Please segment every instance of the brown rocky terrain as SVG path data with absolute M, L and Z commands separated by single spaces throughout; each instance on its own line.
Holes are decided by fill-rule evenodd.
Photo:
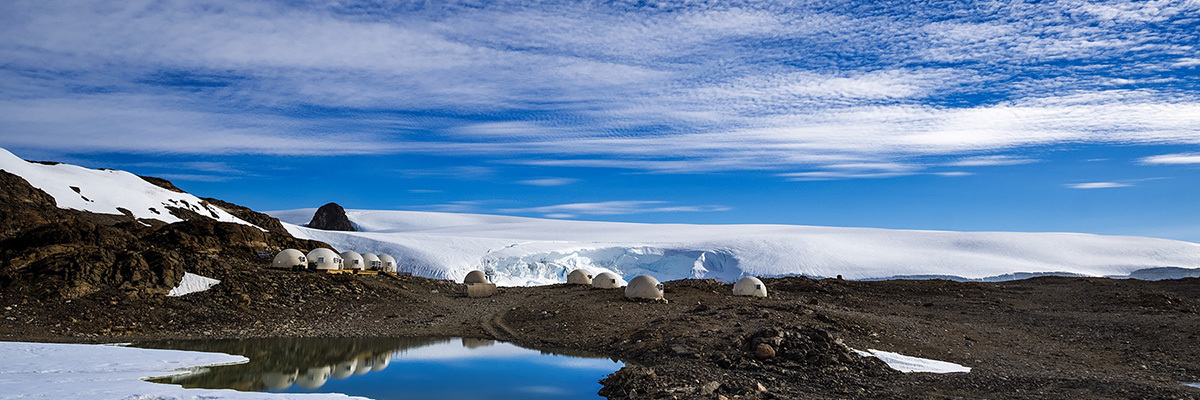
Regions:
M 1148 281 L 1052 277 L 993 283 L 965 283 L 940 280 L 863 282 L 797 277 L 765 279 L 771 298 L 730 297 L 731 285 L 709 280 L 665 281 L 667 304 L 625 301 L 622 291 L 564 285 L 503 288 L 491 298 L 467 298 L 462 284 L 416 277 L 377 275 L 333 275 L 270 269 L 253 251 L 322 245 L 248 227 L 202 219 L 149 226 L 122 216 L 106 216 L 56 209 L 51 199 L 12 175 L 0 174 L 7 188 L 0 200 L 0 340 L 91 342 L 208 338 L 452 336 L 501 339 L 534 348 L 599 353 L 623 360 L 627 365 L 604 380 L 601 395 L 614 399 L 978 398 L 1200 398 L 1200 391 L 1180 384 L 1200 379 L 1200 279 Z M 974 368 L 969 374 L 896 373 L 877 360 L 859 356 L 848 349 L 876 349 L 952 362 Z M 223 280 L 210 290 L 179 297 L 163 296 L 185 271 Z
M 117 289 L 134 298 L 161 296 L 178 283 L 186 271 L 219 279 L 234 270 L 261 262 L 256 252 L 274 253 L 285 248 L 311 248 L 325 244 L 293 238 L 285 233 L 264 232 L 254 227 L 238 224 L 222 223 L 197 215 L 186 221 L 170 224 L 154 220 L 137 220 L 129 216 L 97 214 L 57 208 L 53 198 L 30 185 L 18 176 L 0 170 L 0 183 L 7 189 L 0 194 L 0 284 L 5 291 L 45 299 L 74 299 L 104 290 Z M 241 215 L 268 217 L 245 209 Z M 274 220 L 274 226 L 282 227 L 278 220 Z

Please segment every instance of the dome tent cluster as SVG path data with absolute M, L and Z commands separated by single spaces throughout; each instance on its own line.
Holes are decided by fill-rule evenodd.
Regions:
M 298 270 L 337 271 L 374 271 L 392 273 L 398 273 L 397 261 L 390 255 L 378 255 L 371 253 L 358 253 L 354 251 L 347 251 L 339 253 L 327 248 L 316 248 L 306 254 L 296 249 L 286 249 L 276 254 L 271 264 L 273 268 Z
M 625 297 L 634 300 L 658 301 L 666 302 L 664 295 L 664 286 L 654 277 L 647 275 L 640 275 L 631 279 L 627 285 L 621 277 L 611 272 L 603 272 L 594 276 L 589 271 L 582 269 L 575 269 L 567 275 L 567 284 L 582 285 L 588 285 L 596 289 L 617 289 L 625 286 Z M 748 276 L 742 278 L 734 284 L 732 292 L 736 296 L 767 297 L 767 292 L 765 284 L 758 277 Z

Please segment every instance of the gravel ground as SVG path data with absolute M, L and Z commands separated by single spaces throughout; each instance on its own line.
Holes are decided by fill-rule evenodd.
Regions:
M 222 283 L 208 291 L 176 298 L 136 298 L 112 289 L 69 301 L 40 302 L 17 284 L 0 294 L 0 340 L 94 342 L 197 338 L 447 336 L 491 338 L 547 350 L 595 352 L 620 359 L 628 365 L 605 379 L 601 394 L 609 398 L 726 398 L 731 399 L 860 398 L 1200 398 L 1200 391 L 1180 383 L 1200 381 L 1200 278 L 1157 282 L 1084 278 L 1044 278 L 994 283 L 963 283 L 938 280 L 869 282 L 791 278 L 766 279 L 771 298 L 730 297 L 731 285 L 704 279 L 665 282 L 667 303 L 625 301 L 622 290 L 600 290 L 568 285 L 502 288 L 491 298 L 466 298 L 462 284 L 416 277 L 334 275 L 249 268 L 229 273 Z M 881 350 L 957 363 L 973 368 L 972 372 L 952 374 L 898 373 L 876 359 L 859 357 L 846 348 Z

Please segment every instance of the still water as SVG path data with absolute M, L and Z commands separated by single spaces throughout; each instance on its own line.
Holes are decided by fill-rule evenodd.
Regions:
M 139 347 L 217 352 L 247 356 L 251 360 L 244 364 L 198 368 L 189 374 L 153 379 L 157 383 L 176 384 L 184 387 L 291 393 L 341 393 L 378 399 L 598 399 L 599 380 L 623 366 L 619 361 L 587 354 L 567 354 L 544 352 L 486 339 L 452 338 L 292 338 L 204 341 L 167 341 L 134 344 Z

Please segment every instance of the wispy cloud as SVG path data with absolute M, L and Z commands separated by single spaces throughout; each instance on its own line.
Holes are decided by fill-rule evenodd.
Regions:
M 1025 164 L 1037 162 L 1038 160 L 1026 158 L 1018 156 L 1006 155 L 991 155 L 987 156 L 976 156 L 963 158 L 947 163 L 947 166 L 969 167 L 984 166 L 1001 166 Z
M 1073 189 L 1099 189 L 1116 188 L 1131 187 L 1131 184 L 1116 182 L 1090 182 L 1086 183 L 1076 183 L 1064 185 L 1067 187 Z
M 395 171 L 404 177 L 417 178 L 445 178 L 471 180 L 486 179 L 495 175 L 496 169 L 492 167 L 463 165 L 436 169 L 408 169 Z
M 625 215 L 658 212 L 717 212 L 731 210 L 729 206 L 713 205 L 694 205 L 686 206 L 674 205 L 665 201 L 604 201 L 606 202 L 574 203 L 535 207 L 502 209 L 501 212 L 508 213 L 524 214 L 528 213 L 539 214 L 552 218 L 572 218 L 578 215 Z
M 543 178 L 539 179 L 522 180 L 516 183 L 535 186 L 560 186 L 567 185 L 578 182 L 580 180 L 573 178 Z
M 1200 153 L 1177 153 L 1173 154 L 1166 154 L 1147 157 L 1140 159 L 1140 162 L 1144 164 L 1161 165 L 1183 165 L 1200 164 Z
M 447 212 L 450 213 L 469 213 L 482 211 L 482 205 L 486 203 L 485 201 L 455 201 L 447 203 L 412 207 L 413 209 L 421 211 Z
M 609 167 L 668 173 L 764 169 L 795 180 L 873 178 L 908 175 L 940 164 L 957 167 L 1002 166 L 1036 161 L 1022 156 L 1026 148 L 1078 143 L 1104 145 L 1200 145 L 1200 99 L 1195 75 L 1173 71 L 1195 68 L 1199 35 L 1186 20 L 1200 10 L 1196 1 L 1137 2 L 1133 1 L 1026 3 L 846 3 L 751 4 L 665 3 L 656 8 L 605 2 L 414 3 L 358 8 L 337 3 L 214 1 L 205 6 L 127 2 L 97 6 L 49 2 L 5 3 L 0 11 L 0 133 L 0 146 L 79 152 L 318 155 L 413 153 L 467 155 L 490 161 L 553 166 Z M 863 162 L 904 164 L 913 168 L 845 168 Z M 476 179 L 487 174 L 463 170 L 436 176 Z
M 222 175 L 190 174 L 173 174 L 170 173 L 166 174 L 156 174 L 157 177 L 173 181 L 183 181 L 206 182 L 224 182 L 237 179 L 237 177 Z

